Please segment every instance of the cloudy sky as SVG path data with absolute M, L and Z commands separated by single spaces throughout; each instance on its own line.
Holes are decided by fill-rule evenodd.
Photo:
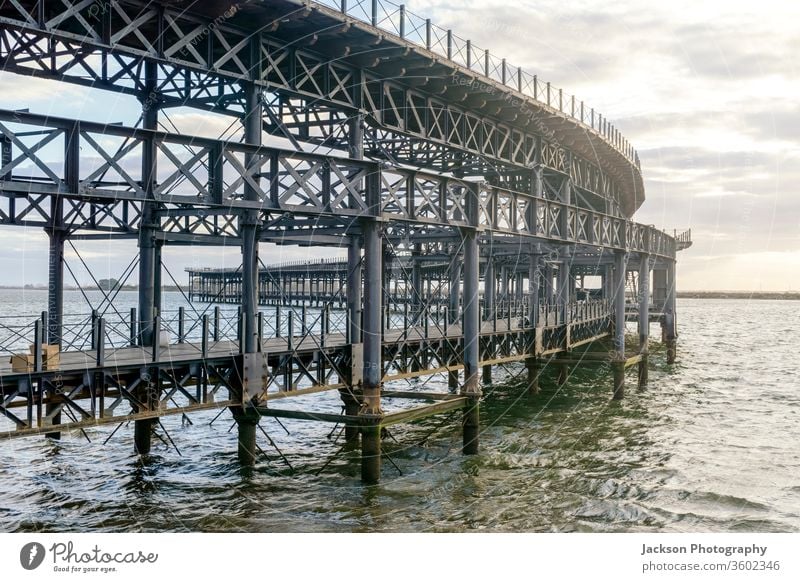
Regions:
M 800 3 L 772 1 L 720 2 L 674 0 L 667 2 L 576 0 L 480 0 L 468 2 L 407 0 L 407 7 L 502 57 L 577 96 L 609 117 L 640 152 L 648 199 L 634 218 L 667 229 L 692 227 L 694 246 L 679 256 L 679 287 L 688 290 L 800 290 L 800 199 L 795 192 L 800 180 L 800 81 L 796 56 L 800 51 Z M 0 107 L 125 123 L 135 122 L 134 101 L 116 95 L 39 81 L 31 81 L 0 73 Z M 3 229 L 0 233 L 0 264 L 5 284 L 46 281 L 46 239 L 39 233 Z M 136 250 L 130 245 L 110 246 L 95 243 L 79 247 L 103 275 L 117 276 Z M 167 262 L 174 273 L 187 265 L 238 264 L 236 251 L 187 250 L 168 251 Z M 263 249 L 268 263 L 296 256 L 288 250 Z M 219 119 L 209 118 L 205 129 L 211 132 L 227 124 Z

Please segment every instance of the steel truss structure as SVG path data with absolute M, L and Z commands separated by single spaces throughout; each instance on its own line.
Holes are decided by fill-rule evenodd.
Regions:
M 614 396 L 622 397 L 625 367 L 639 363 L 639 383 L 646 383 L 651 295 L 662 319 L 669 361 L 675 359 L 675 253 L 692 242 L 630 219 L 644 199 L 638 156 L 620 134 L 591 107 L 389 2 L 225 1 L 213 3 L 69 0 L 16 0 L 0 5 L 0 55 L 4 71 L 130 95 L 141 103 L 141 126 L 132 127 L 0 109 L 0 225 L 42 228 L 50 239 L 49 310 L 28 329 L 9 328 L 9 342 L 32 344 L 31 370 L 0 369 L 0 413 L 13 424 L 6 438 L 134 420 L 136 450 L 146 454 L 159 416 L 228 406 L 239 426 L 239 458 L 254 463 L 256 426 L 262 415 L 327 420 L 344 424 L 348 442 L 361 442 L 363 481 L 378 481 L 382 426 L 456 408 L 464 409 L 464 453 L 475 453 L 478 446 L 479 368 L 489 381 L 493 365 L 525 361 L 533 394 L 544 358 L 557 356 L 565 366 L 575 362 L 574 355 L 606 337 L 613 338 Z M 63 310 L 65 242 L 113 238 L 138 240 L 139 299 L 129 318 L 94 312 L 84 337 L 69 341 Z M 218 308 L 188 321 L 184 307 L 173 317 L 160 309 L 161 250 L 164 245 L 235 245 L 243 249 L 240 269 L 190 271 L 189 300 L 238 304 L 226 326 Z M 241 140 L 193 136 L 159 127 L 164 111 L 179 107 L 222 114 L 241 120 Z M 262 243 L 346 248 L 347 260 L 269 268 L 260 263 L 257 246 Z M 345 409 L 341 415 L 286 410 L 269 405 L 272 399 L 339 389 Z M 630 271 L 638 272 L 639 345 L 632 354 L 625 346 L 625 286 Z M 447 395 L 389 390 L 384 383 L 447 372 L 451 391 Z M 413 409 L 383 410 L 391 402 L 408 398 L 434 402 Z M 601 277 L 602 288 L 590 292 L 576 286 L 586 276 Z M 59 368 L 46 365 L 50 344 L 61 348 Z M 178 343 L 162 346 L 163 330 L 173 331 Z M 258 303 L 276 306 L 275 312 L 258 312 Z

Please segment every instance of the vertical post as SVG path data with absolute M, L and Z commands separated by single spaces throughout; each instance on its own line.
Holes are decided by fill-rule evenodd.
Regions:
M 616 251 L 614 258 L 614 281 L 613 300 L 615 324 L 614 337 L 614 357 L 612 362 L 613 374 L 613 399 L 621 399 L 624 395 L 625 347 L 625 284 L 627 264 L 627 259 L 625 251 Z
M 207 359 L 208 355 L 209 327 L 209 318 L 207 314 L 202 315 L 201 332 L 201 356 L 203 360 Z
M 541 276 L 539 267 L 540 257 L 537 253 L 532 253 L 529 257 L 529 287 L 528 306 L 529 318 L 527 328 L 527 333 L 530 334 L 530 343 L 531 347 L 530 356 L 526 360 L 528 394 L 535 395 L 539 393 L 539 368 L 537 358 L 537 335 L 539 333 L 539 324 L 540 282 Z
M 142 177 L 145 200 L 142 205 L 142 214 L 139 232 L 139 307 L 140 327 L 139 346 L 151 345 L 153 331 L 152 327 L 155 305 L 156 235 L 159 226 L 155 214 L 156 206 L 154 195 L 157 173 L 156 169 L 157 157 L 157 150 L 154 138 L 148 137 L 143 141 L 142 162 Z M 154 131 L 158 129 L 158 102 L 156 98 L 157 78 L 157 66 L 155 62 L 145 60 L 145 84 L 144 93 L 140 97 L 143 108 L 143 129 Z
M 57 195 L 51 197 L 51 226 L 45 230 L 49 238 L 48 290 L 48 306 L 46 328 L 47 343 L 62 347 L 63 321 L 64 257 L 64 246 L 67 235 L 63 220 L 63 198 Z M 78 193 L 79 186 L 80 125 L 75 123 L 70 132 L 66 133 L 65 142 L 65 161 L 64 174 L 66 186 L 69 192 Z M 48 401 L 45 408 L 45 413 L 48 419 L 56 407 L 56 403 Z M 61 412 L 53 415 L 52 424 L 56 425 L 61 423 Z M 60 432 L 47 433 L 46 436 L 55 439 L 60 439 Z M 54 393 L 48 392 L 49 400 L 53 399 Z
M 365 257 L 363 337 L 363 403 L 359 414 L 362 418 L 362 462 L 361 467 L 362 481 L 368 484 L 377 483 L 380 477 L 381 461 L 380 423 L 383 416 L 380 397 L 382 374 L 381 345 L 382 341 L 381 325 L 382 305 L 382 267 L 383 253 L 381 244 L 380 225 L 375 218 L 365 218 L 362 223 Z M 367 177 L 367 201 L 370 212 L 377 213 L 379 198 L 380 178 L 376 170 Z
M 494 261 L 490 254 L 486 257 L 486 265 L 484 275 L 484 309 L 483 320 L 491 320 L 493 317 L 496 299 L 495 298 L 495 272 Z M 492 379 L 492 372 L 491 365 L 485 365 L 483 368 L 483 383 L 490 383 Z
M 96 366 L 101 369 L 104 365 L 105 347 L 105 320 L 101 317 L 97 322 L 97 340 L 95 354 Z
M 137 312 L 136 308 L 130 308 L 129 333 L 130 337 L 129 342 L 131 346 L 137 346 Z
M 447 334 L 449 325 L 454 325 L 458 323 L 458 307 L 461 291 L 461 264 L 457 259 L 450 263 L 448 286 L 447 291 L 447 307 L 445 312 L 444 327 L 445 336 Z M 458 390 L 458 370 L 451 370 L 447 372 L 447 386 L 452 394 Z M 451 361 L 451 364 L 456 363 Z
M 259 212 L 254 209 L 247 209 L 242 211 L 240 218 L 240 230 L 242 241 L 241 317 L 242 335 L 240 342 L 240 351 L 243 361 L 248 356 L 258 352 L 258 327 L 257 323 L 258 307 L 258 262 Z M 238 459 L 242 466 L 251 466 L 255 464 L 257 447 L 256 442 L 256 426 L 258 422 L 258 413 L 253 409 L 249 408 L 250 402 L 243 402 L 241 406 L 230 407 L 238 428 Z M 243 87 L 245 97 L 244 140 L 248 146 L 261 146 L 263 115 L 260 90 L 254 83 L 244 82 Z M 246 180 L 244 188 L 244 197 L 247 202 L 259 202 L 258 189 Z M 257 154 L 245 153 L 245 168 L 249 170 L 255 167 Z
M 480 317 L 479 308 L 479 255 L 477 234 L 478 218 L 478 191 L 473 185 L 469 187 L 465 206 L 468 221 L 471 226 L 461 229 L 464 240 L 464 287 L 463 302 L 464 382 L 461 393 L 468 398 L 463 415 L 463 454 L 477 454 L 479 445 L 479 404 L 481 393 L 478 374 Z
M 458 314 L 460 295 L 460 281 L 461 277 L 460 268 L 460 264 L 458 260 L 451 262 L 451 267 L 449 273 L 448 302 L 448 323 L 454 325 L 458 323 Z
M 153 300 L 154 314 L 162 315 L 162 261 L 163 241 L 156 240 L 154 252 L 155 261 L 154 259 L 153 286 Z M 153 333 L 158 333 L 161 331 L 157 329 Z
M 242 301 L 244 345 L 243 353 L 256 353 L 257 327 L 256 319 L 258 308 L 257 294 L 258 284 L 258 242 L 259 220 L 258 210 L 244 210 L 241 217 L 242 251 Z M 261 146 L 262 107 L 259 89 L 253 83 L 246 83 L 244 87 L 246 106 L 244 125 L 244 137 L 246 145 Z M 246 180 L 244 188 L 244 199 L 251 202 L 259 202 L 258 190 Z M 250 168 L 255 167 L 256 154 L 245 154 L 245 167 Z
M 569 260 L 563 260 L 559 265 L 557 279 L 557 301 L 559 308 L 559 312 L 561 323 L 564 327 L 565 350 L 569 348 L 568 335 L 567 331 L 569 324 L 570 290 L 570 267 Z
M 648 383 L 649 321 L 650 272 L 650 259 L 648 254 L 641 254 L 640 259 L 638 283 L 639 301 L 639 313 L 638 317 L 639 337 L 639 352 L 641 356 L 638 372 L 638 382 L 639 388 L 644 388 Z
M 674 364 L 676 357 L 677 338 L 676 311 L 676 261 L 672 260 L 668 260 L 667 267 L 667 292 L 665 302 L 664 316 L 667 350 L 667 364 Z
M 182 345 L 185 341 L 185 308 L 181 305 L 178 310 L 178 337 L 177 342 Z

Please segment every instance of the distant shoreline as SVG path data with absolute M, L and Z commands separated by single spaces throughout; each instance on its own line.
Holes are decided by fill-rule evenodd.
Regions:
M 756 292 L 734 291 L 677 291 L 677 298 L 708 299 L 741 299 L 764 300 L 800 300 L 800 292 Z

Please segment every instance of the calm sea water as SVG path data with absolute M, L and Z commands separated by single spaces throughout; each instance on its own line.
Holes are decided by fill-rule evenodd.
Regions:
M 213 413 L 192 415 L 193 425 L 182 425 L 179 418 L 164 419 L 164 426 L 182 453 L 154 439 L 154 454 L 144 461 L 132 454 L 132 426 L 123 427 L 103 445 L 112 428 L 87 431 L 91 444 L 78 431 L 57 442 L 36 438 L 0 442 L 0 531 L 674 531 L 800 531 L 800 365 L 793 341 L 800 333 L 796 302 L 682 299 L 679 303 L 679 361 L 674 367 L 666 367 L 662 350 L 655 348 L 648 390 L 629 389 L 624 402 L 610 401 L 610 379 L 587 368 L 574 372 L 567 387 L 557 388 L 550 373 L 539 396 L 527 397 L 521 380 L 522 366 L 496 371 L 482 409 L 481 454 L 469 458 L 461 456 L 458 417 L 440 417 L 394 428 L 384 445 L 395 465 L 385 460 L 381 485 L 369 488 L 360 486 L 358 455 L 346 452 L 335 456 L 341 444 L 328 437 L 329 425 L 284 421 L 290 436 L 272 419 L 262 424 L 295 470 L 291 472 L 262 434 L 258 442 L 267 455 L 253 471 L 238 468 L 229 412 L 212 424 Z M 44 308 L 44 293 L 1 292 L 0 301 L 6 312 L 34 313 Z M 316 395 L 305 402 L 338 412 L 338 396 Z M 164 308 L 175 308 L 183 301 L 178 294 L 167 293 Z M 80 296 L 69 294 L 67 311 L 81 309 Z M 116 303 L 127 308 L 134 294 L 123 294 Z

